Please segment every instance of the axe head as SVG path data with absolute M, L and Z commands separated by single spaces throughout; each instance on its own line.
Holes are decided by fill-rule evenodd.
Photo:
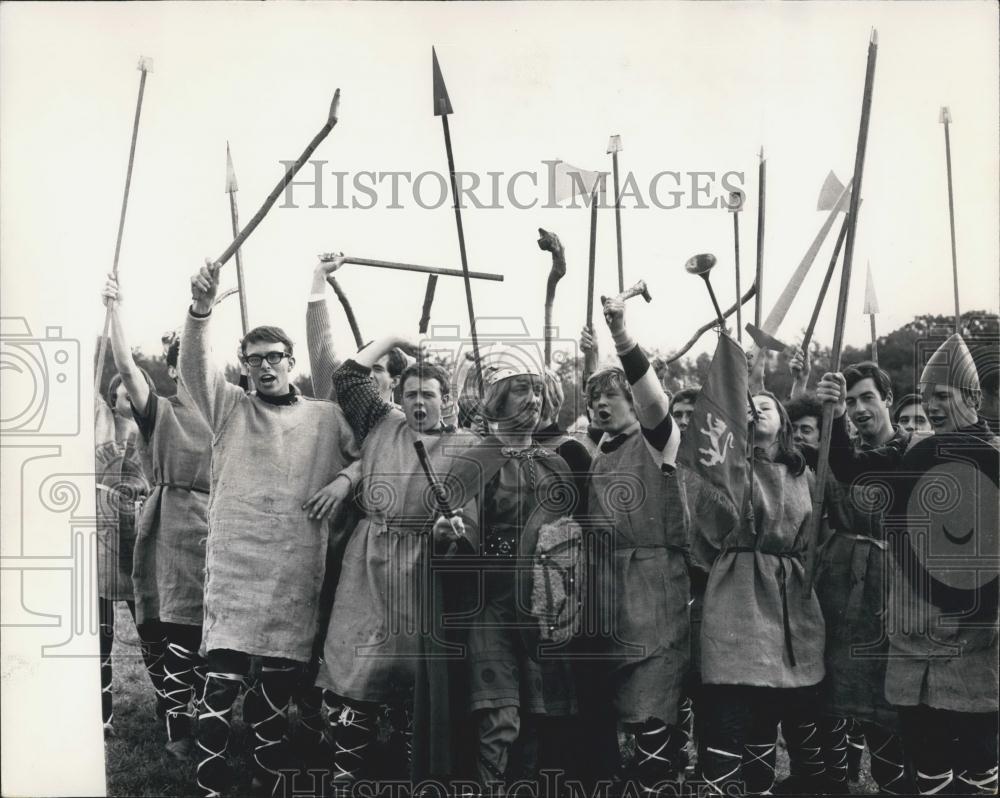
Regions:
M 619 300 L 625 301 L 637 296 L 642 296 L 647 303 L 651 303 L 651 296 L 648 290 L 647 285 L 644 280 L 640 280 L 617 296 Z
M 749 323 L 744 327 L 758 348 L 780 352 L 788 348 L 784 343 L 751 323 Z
M 952 122 L 952 120 L 949 107 L 943 105 L 940 110 L 939 123 L 947 124 Z
M 607 150 L 607 154 L 610 154 L 622 151 L 621 135 L 612 135 L 609 140 Z
M 844 186 L 831 169 L 825 180 L 820 192 L 817 204 L 817 211 L 828 211 L 833 209 L 844 190 Z

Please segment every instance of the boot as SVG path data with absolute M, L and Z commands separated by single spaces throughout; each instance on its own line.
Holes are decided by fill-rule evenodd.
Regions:
M 250 724 L 254 737 L 252 755 L 256 772 L 256 778 L 271 795 L 277 794 L 283 777 L 290 767 L 288 748 L 289 709 L 297 675 L 296 667 L 292 665 L 262 666 L 260 679 L 256 687 L 259 713 Z
M 636 750 L 634 763 L 632 767 L 634 780 L 641 796 L 655 796 L 665 792 L 668 782 L 676 782 L 683 766 L 679 758 L 686 736 L 674 727 L 657 719 L 651 719 L 635 731 Z
M 168 644 L 163 666 L 164 683 L 164 693 L 166 701 L 166 725 L 168 741 L 166 747 L 169 753 L 179 759 L 187 759 L 191 752 L 191 740 L 194 712 L 191 705 L 195 690 L 195 666 L 201 659 L 198 654 L 174 643 Z
M 865 744 L 865 735 L 861 724 L 854 718 L 849 718 L 847 730 L 847 751 L 848 781 L 852 783 L 859 783 L 861 776 L 861 762 Z
M 742 771 L 746 795 L 771 795 L 775 786 L 776 742 L 768 743 L 745 743 L 742 759 Z
M 825 769 L 821 731 L 817 722 L 810 720 L 783 721 L 781 725 L 782 736 L 785 740 L 790 762 L 790 775 L 775 785 L 774 790 L 775 794 L 793 795 L 816 795 L 825 793 L 824 779 Z
M 377 732 L 375 707 L 345 702 L 333 728 L 334 745 L 332 787 L 334 796 L 348 796 L 355 782 L 364 776 L 370 755 L 370 748 L 374 744 Z
M 870 769 L 872 778 L 878 786 L 881 793 L 889 795 L 910 795 L 915 793 L 916 789 L 911 780 L 907 771 L 902 740 L 899 736 L 875 724 L 868 724 L 865 733 L 870 753 Z
M 209 672 L 207 675 L 203 700 L 203 708 L 199 718 L 197 738 L 200 760 L 197 765 L 197 783 L 207 797 L 221 796 L 232 784 L 232 772 L 227 759 L 230 738 L 232 708 L 239 695 L 244 679 L 238 674 Z
M 821 724 L 823 751 L 823 760 L 825 768 L 825 792 L 832 795 L 849 795 L 849 750 L 848 735 L 851 719 L 847 718 L 826 717 L 822 719 Z
M 113 673 L 111 655 L 102 656 L 100 665 L 102 716 L 104 732 L 104 738 L 114 737 L 113 718 L 113 706 L 112 679 Z
M 140 648 L 146 670 L 152 684 L 156 698 L 156 716 L 160 719 L 165 719 L 169 703 L 165 693 L 164 684 L 164 662 L 167 645 L 166 638 L 158 635 L 150 639 L 144 639 L 140 630 Z

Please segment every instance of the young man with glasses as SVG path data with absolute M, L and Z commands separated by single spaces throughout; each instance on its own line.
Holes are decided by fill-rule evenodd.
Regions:
M 192 304 L 187 318 L 180 361 L 181 381 L 213 432 L 210 511 L 206 561 L 204 645 L 209 663 L 197 740 L 201 755 L 197 782 L 207 795 L 221 795 L 233 779 L 226 758 L 230 734 L 230 715 L 253 656 L 263 659 L 254 729 L 254 762 L 258 779 L 274 793 L 282 787 L 281 771 L 287 767 L 288 706 L 303 664 L 310 662 L 318 622 L 319 600 L 328 537 L 325 526 L 305 509 L 306 502 L 358 456 L 358 447 L 341 410 L 335 403 L 304 397 L 290 385 L 290 373 L 295 364 L 292 342 L 279 327 L 256 327 L 243 338 L 242 352 L 256 390 L 250 394 L 227 382 L 209 358 L 207 336 L 211 311 L 218 288 L 218 265 L 209 263 L 191 278 Z M 341 480 L 345 497 L 350 488 L 350 477 Z

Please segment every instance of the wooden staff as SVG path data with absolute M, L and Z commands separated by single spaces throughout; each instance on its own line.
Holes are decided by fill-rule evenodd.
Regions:
M 763 260 L 765 221 L 766 175 L 766 162 L 762 146 L 759 155 L 758 198 L 756 268 L 755 277 L 756 297 L 754 309 L 754 325 L 760 328 L 762 317 L 763 289 Z
M 315 150 L 337 124 L 338 120 L 337 116 L 341 91 L 337 88 L 331 103 L 326 123 L 309 143 L 294 163 L 286 169 L 285 175 L 280 179 L 257 212 L 238 234 L 233 241 L 214 262 L 214 268 L 218 269 L 231 258 L 264 218 L 283 190 L 290 184 L 294 177 Z
M 714 328 L 718 327 L 719 323 L 717 318 L 713 318 L 698 328 L 692 336 L 680 349 L 675 352 L 668 358 L 664 359 L 664 363 L 668 364 L 679 359 L 688 352 L 703 334 Z M 751 288 L 743 294 L 739 301 L 741 305 L 745 304 L 755 297 L 756 291 L 756 286 L 751 286 Z M 729 317 L 735 313 L 737 305 L 735 303 L 722 314 L 724 319 Z
M 361 334 L 357 320 L 351 304 L 346 294 L 332 273 L 325 278 L 334 291 L 343 309 L 353 335 L 357 349 L 360 350 L 364 344 L 364 340 Z
M 589 332 L 594 335 L 593 315 L 595 280 L 596 254 L 597 206 L 599 193 L 598 188 L 599 183 L 595 183 L 591 196 L 591 216 L 589 246 L 587 299 L 586 304 L 586 321 Z M 594 350 L 589 350 L 585 358 L 585 374 L 589 376 L 596 370 L 597 362 Z
M 372 267 L 423 273 L 434 276 L 441 275 L 445 276 L 464 277 L 466 273 L 460 270 L 438 267 L 433 267 L 407 263 L 378 260 L 352 256 L 345 256 L 343 263 L 348 264 L 354 264 Z M 469 279 L 477 279 L 502 282 L 505 277 L 501 274 L 473 271 L 468 271 Z
M 141 56 L 137 68 L 141 73 L 131 139 L 125 183 L 113 261 L 112 274 L 117 281 L 119 269 L 119 259 L 131 181 L 142 104 L 147 73 L 151 72 L 153 67 L 152 59 Z M 102 380 L 112 313 L 112 304 L 108 302 L 102 334 L 100 340 L 94 387 L 95 395 L 99 394 Z
M 869 316 L 870 321 L 871 343 L 871 360 L 878 366 L 878 355 L 876 325 L 875 317 L 879 311 L 878 302 L 874 287 L 870 262 L 867 267 L 866 288 L 863 313 Z
M 801 344 L 804 357 L 808 357 L 808 348 L 811 341 L 818 318 L 821 309 L 847 232 L 849 221 L 849 216 L 845 216 L 829 265 L 824 277 L 819 294 Z
M 539 237 L 537 244 L 541 250 L 552 252 L 552 262 L 547 281 L 544 308 L 544 357 L 546 366 L 551 366 L 552 322 L 552 314 L 557 283 L 566 275 L 565 252 L 557 235 L 538 227 Z
M 229 196 L 233 237 L 239 236 L 238 208 L 235 195 L 238 190 L 238 186 L 230 150 L 229 142 L 227 140 L 227 171 L 226 192 Z M 238 248 L 235 253 L 235 257 L 242 329 L 244 337 L 249 329 L 249 324 L 241 249 Z
M 878 45 L 877 31 L 873 29 L 868 48 L 865 82 L 853 177 L 845 249 L 831 355 L 830 372 L 840 371 L 843 338 L 849 292 L 861 190 L 871 110 L 873 87 Z M 808 601 L 812 595 L 817 561 L 816 553 L 823 519 L 822 511 L 825 493 L 825 485 L 829 472 L 829 457 L 834 408 L 832 403 L 824 403 L 820 447 L 812 506 L 811 528 L 806 550 L 807 589 L 803 597 Z
M 607 153 L 612 155 L 613 169 L 613 179 L 615 206 L 618 276 L 618 285 L 619 293 L 624 292 L 623 260 L 622 249 L 622 236 L 620 206 L 619 172 L 618 163 L 618 152 L 622 151 L 621 135 L 612 135 L 608 145 Z
M 738 301 L 741 295 L 740 261 L 739 230 L 738 218 L 743 206 L 743 193 L 739 191 L 732 191 L 729 196 L 729 211 L 733 214 L 735 262 L 735 288 L 737 323 L 737 340 L 742 346 L 742 305 Z
M 949 214 L 953 271 L 954 302 L 955 312 L 955 334 L 961 334 L 961 317 L 959 307 L 958 276 L 957 267 L 956 240 L 954 212 L 952 171 L 949 127 L 952 120 L 949 108 L 946 106 L 941 108 L 939 121 L 944 127 L 946 159 Z
M 453 199 L 458 239 L 473 349 L 477 372 L 479 393 L 482 400 L 484 387 L 471 285 L 461 213 L 461 205 L 457 185 L 456 174 L 449 127 L 448 117 L 453 111 L 435 51 L 432 47 L 433 92 L 434 100 L 434 114 L 441 117 Z M 431 277 L 428 282 L 428 291 L 431 301 L 433 298 L 432 279 L 436 282 L 436 277 Z M 427 313 L 429 320 L 429 303 Z

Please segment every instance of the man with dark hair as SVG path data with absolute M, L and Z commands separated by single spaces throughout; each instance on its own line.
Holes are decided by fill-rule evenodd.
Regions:
M 893 423 L 906 432 L 911 433 L 915 432 L 930 433 L 932 429 L 924 411 L 920 395 L 915 393 L 910 393 L 903 396 L 895 402 L 896 407 L 893 416 Z
M 230 715 L 253 657 L 261 657 L 261 675 L 257 688 L 264 716 L 253 723 L 255 738 L 253 756 L 258 779 L 273 793 L 280 789 L 286 754 L 289 703 L 302 665 L 310 660 L 317 631 L 319 596 L 323 579 L 327 539 L 326 528 L 306 510 L 305 503 L 359 455 L 354 439 L 340 408 L 332 402 L 302 397 L 290 384 L 290 372 L 295 363 L 291 340 L 279 327 L 257 327 L 245 335 L 241 347 L 256 391 L 248 394 L 225 381 L 208 357 L 207 332 L 219 281 L 219 265 L 209 263 L 191 278 L 192 305 L 186 323 L 180 360 L 181 381 L 212 432 L 211 500 L 206 558 L 204 646 L 209 664 L 197 740 L 203 756 L 198 765 L 198 783 L 207 795 L 221 795 L 233 779 L 226 758 L 230 734 Z
M 878 518 L 870 512 L 870 499 L 863 489 L 835 483 L 830 489 L 834 501 L 828 503 L 828 522 L 834 533 L 823 549 L 817 590 L 827 623 L 826 662 L 826 716 L 821 723 L 826 774 L 834 789 L 846 790 L 850 775 L 851 756 L 866 739 L 871 753 L 871 775 L 884 793 L 903 794 L 911 787 L 905 776 L 903 753 L 896 713 L 883 696 L 887 655 L 884 621 L 885 595 L 885 533 Z M 892 426 L 889 409 L 893 398 L 889 375 L 872 362 L 863 362 L 844 369 L 846 414 L 859 432 L 853 446 L 863 452 L 886 446 L 904 446 L 910 435 Z M 812 398 L 822 418 L 821 402 Z
M 997 720 L 998 644 L 996 568 L 988 553 L 995 552 L 997 528 L 998 441 L 978 415 L 981 393 L 975 365 L 962 337 L 955 333 L 933 354 L 920 376 L 920 390 L 934 435 L 892 435 L 883 445 L 871 448 L 851 447 L 844 424 L 848 392 L 844 374 L 825 374 L 816 391 L 822 400 L 835 405 L 829 465 L 840 482 L 851 484 L 874 480 L 889 484 L 889 506 L 877 508 L 867 501 L 873 520 L 892 519 L 887 541 L 893 555 L 888 602 L 881 603 L 885 619 L 866 648 L 871 649 L 888 635 L 888 652 L 884 687 L 886 700 L 897 709 L 907 754 L 915 766 L 915 789 L 922 794 L 962 793 L 995 794 L 997 782 Z
M 669 412 L 674 422 L 682 434 L 686 431 L 690 422 L 694 409 L 694 405 L 700 393 L 700 388 L 691 387 L 680 390 L 670 399 Z
M 793 437 L 794 442 L 800 446 L 804 445 L 818 448 L 820 436 L 820 425 L 822 417 L 822 406 L 813 393 L 801 393 L 784 404 L 792 425 Z

